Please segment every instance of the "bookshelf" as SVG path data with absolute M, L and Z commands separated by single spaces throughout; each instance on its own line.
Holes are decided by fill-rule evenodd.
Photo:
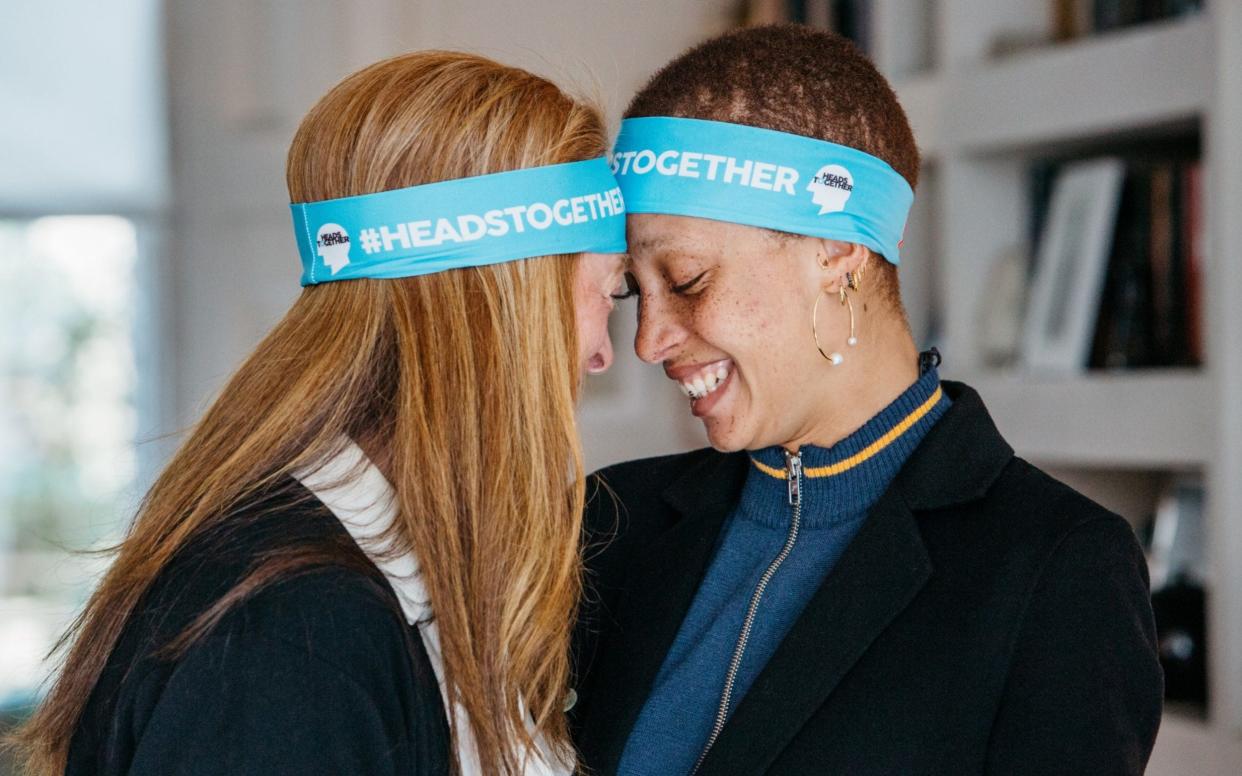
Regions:
M 1242 2 L 1211 0 L 1197 13 L 1061 42 L 1052 42 L 1052 1 L 1002 0 L 871 0 L 868 37 L 871 54 L 893 82 L 923 150 L 925 166 L 903 253 L 903 291 L 919 343 L 935 342 L 945 355 L 944 375 L 975 385 L 1017 453 L 1071 481 L 1073 485 L 1137 521 L 1147 516 L 1160 483 L 1189 472 L 1203 479 L 1207 502 L 1209 700 L 1205 710 L 1169 705 L 1148 773 L 1233 774 L 1242 768 L 1242 309 L 1242 262 L 1211 247 L 1242 244 L 1242 92 L 1234 81 L 1242 66 Z M 1126 143 L 1164 137 L 1194 138 L 1202 151 L 1205 242 L 1203 300 L 1205 335 L 1204 366 L 1044 374 L 1016 367 L 990 367 L 979 336 L 980 305 L 992 291 L 990 270 L 1000 256 L 1029 247 L 1032 205 L 1029 172 L 1034 161 L 1082 151 L 1103 154 Z
M 946 78 L 944 97 L 954 108 L 943 113 L 942 146 L 970 154 L 1008 153 L 1016 149 L 1037 149 L 1086 137 L 1095 138 L 1134 129 L 1153 128 L 1202 115 L 1211 101 L 1211 28 L 1208 18 L 1195 15 L 1050 47 L 1036 51 L 1011 55 L 988 67 L 972 68 Z
M 1099 468 L 1154 468 L 1183 469 L 1205 466 L 1215 431 L 1211 410 L 1211 380 L 1197 370 L 1116 370 L 1082 378 L 1042 378 L 1013 371 L 993 372 L 982 370 L 972 373 L 954 369 L 953 377 L 967 382 L 980 391 L 1004 435 L 1023 457 L 1050 464 Z

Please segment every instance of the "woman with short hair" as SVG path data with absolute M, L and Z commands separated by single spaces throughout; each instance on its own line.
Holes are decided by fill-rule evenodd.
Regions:
M 937 376 L 938 353 L 918 353 L 901 305 L 897 271 L 904 228 L 919 170 L 918 151 L 904 113 L 884 78 L 850 42 L 830 32 L 791 25 L 739 30 L 694 47 L 659 71 L 630 103 L 612 159 L 629 211 L 631 287 L 639 302 L 636 353 L 664 371 L 684 394 L 714 449 L 617 465 L 601 472 L 587 511 L 592 594 L 578 633 L 580 701 L 573 714 L 584 763 L 600 774 L 795 774 L 1140 773 L 1152 749 L 1161 711 L 1161 680 L 1143 555 L 1127 523 L 1013 455 L 973 389 Z

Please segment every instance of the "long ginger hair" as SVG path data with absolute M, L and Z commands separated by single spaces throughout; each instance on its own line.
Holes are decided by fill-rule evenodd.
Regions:
M 441 636 L 447 686 L 466 709 L 485 771 L 502 774 L 519 772 L 515 745 L 531 745 L 527 717 L 568 762 L 574 762 L 563 705 L 569 681 L 569 641 L 581 584 L 579 540 L 584 478 L 574 408 L 579 386 L 573 293 L 576 255 L 543 257 L 398 280 L 361 279 L 310 286 L 237 371 L 148 492 L 108 573 L 62 641 L 65 660 L 44 702 L 13 739 L 32 773 L 62 772 L 76 725 L 109 656 L 152 583 L 189 539 L 226 524 L 230 515 L 301 468 L 324 461 L 346 436 L 366 441 L 392 479 L 400 509 L 393 536 L 401 547 L 416 549 Z M 382 61 L 345 78 L 311 109 L 296 132 L 286 162 L 290 201 L 311 202 L 515 169 L 589 159 L 606 151 L 605 128 L 598 108 L 574 99 L 543 78 L 473 55 L 429 50 Z M 195 622 L 173 646 L 181 650 L 203 636 L 231 607 L 299 567 L 296 554 L 267 559 Z

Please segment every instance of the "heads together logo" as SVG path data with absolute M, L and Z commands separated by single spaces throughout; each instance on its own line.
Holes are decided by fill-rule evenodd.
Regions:
M 334 223 L 326 223 L 319 227 L 317 234 L 317 254 L 330 269 L 332 275 L 337 274 L 341 268 L 349 264 L 350 239 L 348 234 L 342 226 Z
M 796 196 L 800 175 L 798 170 L 788 166 L 715 154 L 673 150 L 657 153 L 649 148 L 636 151 L 615 152 L 609 156 L 614 175 L 644 175 L 654 172 L 663 176 L 702 179 L 727 185 L 737 185 Z M 804 190 L 812 194 L 812 202 L 819 207 L 819 215 L 843 211 L 853 189 L 853 177 L 849 170 L 838 164 L 828 164 L 820 167 Z
M 853 176 L 845 167 L 835 164 L 822 166 L 805 189 L 812 194 L 812 201 L 820 207 L 819 214 L 843 211 L 853 189 Z

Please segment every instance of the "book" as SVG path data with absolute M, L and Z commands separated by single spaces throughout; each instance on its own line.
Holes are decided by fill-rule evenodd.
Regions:
M 1165 160 L 1155 163 L 1149 172 L 1150 212 L 1148 255 L 1151 323 L 1150 359 L 1152 364 L 1172 364 L 1181 343 L 1176 328 L 1175 299 L 1178 292 L 1174 255 L 1174 188 L 1175 168 L 1173 162 Z
M 1203 191 L 1203 177 L 1202 166 L 1199 161 L 1193 161 L 1185 165 L 1181 179 L 1183 212 L 1180 243 L 1184 265 L 1182 295 L 1184 302 L 1183 323 L 1188 365 L 1202 365 L 1204 358 L 1203 318 L 1204 314 L 1202 299 L 1203 283 L 1204 242 L 1205 238 L 1202 207 Z
M 1052 41 L 1066 41 L 1088 36 L 1102 34 L 1141 24 L 1150 23 L 1196 13 L 1203 9 L 1203 0 L 1049 0 L 1049 20 Z
M 1089 341 L 1084 367 L 1095 369 L 1121 369 L 1200 366 L 1203 362 L 1203 319 L 1202 300 L 1204 239 L 1202 221 L 1202 175 L 1195 144 L 1161 143 L 1151 147 L 1130 149 L 1123 155 L 1125 172 L 1093 325 L 1087 333 Z M 1030 219 L 1033 254 L 1039 254 L 1041 238 L 1048 227 L 1050 191 L 1061 169 L 1076 160 L 1048 160 L 1032 163 L 1027 183 L 1033 205 Z
M 865 53 L 871 53 L 871 0 L 751 0 L 744 15 L 748 23 L 757 24 L 786 21 L 834 31 L 850 39 Z
M 1127 169 L 1101 301 L 1091 355 L 1088 366 L 1092 368 L 1117 369 L 1150 365 L 1150 327 L 1151 309 L 1149 263 L 1150 259 L 1151 187 L 1150 171 L 1144 166 L 1131 164 Z

